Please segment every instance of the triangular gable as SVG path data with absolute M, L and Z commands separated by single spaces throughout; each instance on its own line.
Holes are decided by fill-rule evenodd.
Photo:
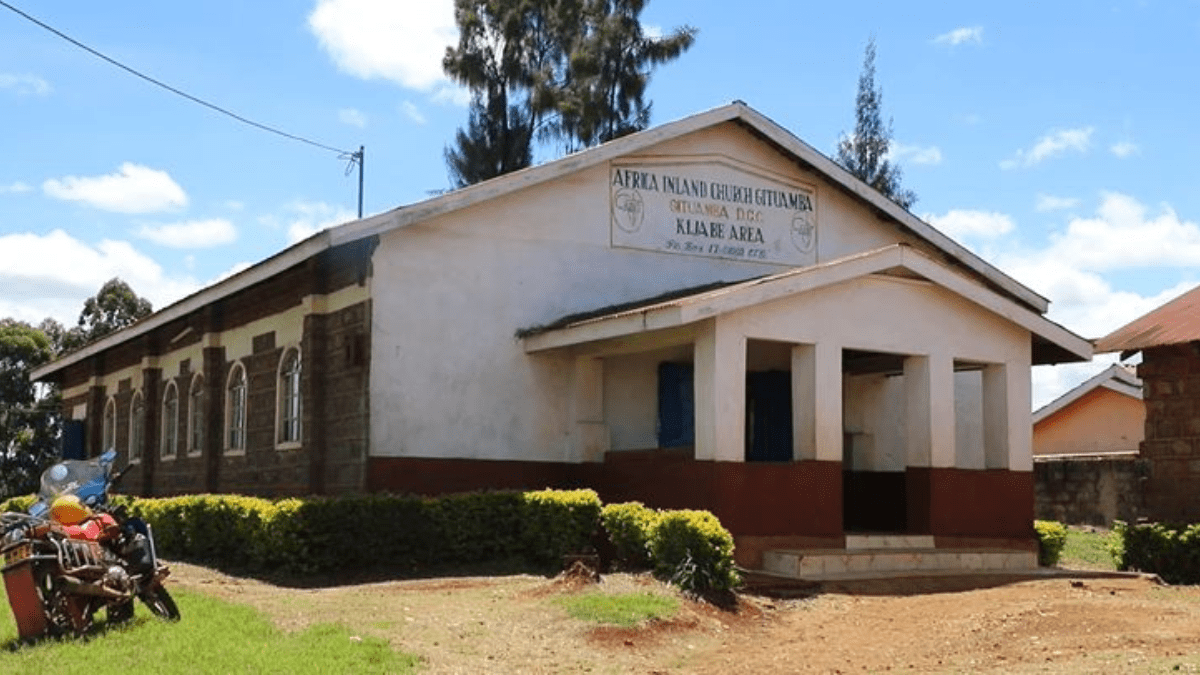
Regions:
M 742 102 L 730 104 L 627 136 L 536 166 L 450 192 L 430 200 L 343 225 L 328 231 L 334 245 L 367 236 L 380 234 L 508 195 L 598 165 L 636 154 L 648 148 L 728 122 L 736 122 L 792 160 L 828 179 L 829 183 L 867 205 L 878 214 L 921 239 L 993 288 L 1039 313 L 1048 311 L 1048 301 L 859 180 L 835 162 L 802 141 L 789 131 Z
M 718 315 L 873 274 L 885 273 L 928 280 L 1031 332 L 1033 343 L 1033 363 L 1039 364 L 1089 360 L 1092 356 L 1091 343 L 1019 304 L 973 282 L 907 245 L 898 244 L 805 268 L 800 268 L 667 300 L 632 305 L 626 308 L 569 322 L 556 322 L 549 328 L 532 328 L 521 332 L 526 352 L 539 352 L 681 327 Z
M 247 288 L 331 248 L 381 234 L 488 201 L 642 151 L 665 142 L 730 122 L 735 122 L 801 166 L 824 176 L 832 185 L 859 200 L 881 217 L 925 242 L 989 288 L 1040 315 L 1048 310 L 1048 301 L 871 188 L 831 160 L 776 123 L 741 102 L 736 102 L 640 132 L 551 161 L 420 202 L 321 231 L 257 264 L 169 306 L 134 325 L 110 335 L 33 372 L 33 379 L 44 379 L 70 366 Z
M 1034 413 L 1032 420 L 1035 425 L 1065 409 L 1097 388 L 1105 388 L 1126 396 L 1142 400 L 1142 381 L 1123 366 L 1114 364 L 1060 396 Z

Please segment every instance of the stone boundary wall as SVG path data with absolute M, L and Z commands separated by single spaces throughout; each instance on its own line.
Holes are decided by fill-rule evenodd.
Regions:
M 1036 518 L 1059 521 L 1066 524 L 1111 527 L 1114 520 L 1133 522 L 1146 515 L 1146 479 L 1150 473 L 1148 461 L 1134 452 L 1085 455 L 1049 455 L 1034 458 L 1035 507 Z

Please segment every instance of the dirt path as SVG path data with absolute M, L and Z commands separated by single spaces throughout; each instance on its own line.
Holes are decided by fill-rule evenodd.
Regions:
M 176 586 L 255 606 L 289 629 L 319 622 L 337 622 L 359 632 L 388 638 L 398 649 L 422 655 L 428 673 L 652 673 L 1049 672 L 1200 672 L 1200 588 L 1166 587 L 1145 579 L 1044 579 L 968 591 L 896 594 L 909 589 L 945 590 L 946 584 L 933 581 L 862 585 L 791 601 L 748 596 L 737 613 L 722 612 L 703 604 L 687 603 L 675 619 L 633 629 L 605 628 L 571 620 L 553 600 L 580 585 L 530 576 L 393 582 L 308 590 L 291 589 L 223 575 L 201 567 L 177 564 L 172 581 Z M 598 588 L 606 592 L 641 590 L 672 593 L 646 576 L 608 575 Z

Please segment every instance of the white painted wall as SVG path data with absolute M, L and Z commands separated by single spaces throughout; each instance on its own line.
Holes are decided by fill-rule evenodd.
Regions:
M 371 455 L 383 457 L 474 458 L 579 461 L 570 438 L 576 425 L 571 400 L 574 356 L 565 352 L 527 355 L 513 333 L 569 315 L 715 281 L 735 281 L 782 270 L 779 266 L 610 247 L 609 166 L 600 166 L 383 234 L 372 263 Z M 952 350 L 955 358 L 1011 360 L 1028 368 L 1029 335 L 954 295 L 926 285 L 866 280 L 738 314 L 729 334 L 708 333 L 711 339 L 832 340 L 845 347 L 923 353 L 932 348 Z M 737 126 L 728 124 L 648 150 L 643 156 L 656 159 L 677 155 L 723 155 L 818 187 L 818 262 L 902 241 L 914 242 Z M 613 448 L 633 449 L 653 440 L 653 358 L 605 358 L 603 399 Z

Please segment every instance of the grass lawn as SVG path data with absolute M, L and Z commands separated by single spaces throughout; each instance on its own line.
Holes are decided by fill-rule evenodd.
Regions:
M 1105 547 L 1110 535 L 1109 531 L 1071 526 L 1067 531 L 1067 540 L 1057 566 L 1070 569 L 1115 571 L 1117 566 Z
M 560 598 L 559 602 L 573 618 L 590 622 L 628 627 L 634 627 L 645 620 L 668 618 L 678 611 L 680 604 L 678 598 L 650 593 L 605 594 L 596 592 Z
M 418 658 L 397 652 L 383 639 L 356 635 L 339 625 L 317 625 L 297 633 L 285 633 L 251 608 L 171 588 L 183 618 L 179 623 L 167 623 L 156 618 L 139 603 L 134 619 L 127 625 L 109 629 L 98 616 L 96 629 L 85 639 L 49 640 L 33 646 L 20 645 L 13 615 L 0 586 L 0 648 L 0 672 L 13 673 L 117 675 L 140 672 L 181 673 L 415 673 Z

